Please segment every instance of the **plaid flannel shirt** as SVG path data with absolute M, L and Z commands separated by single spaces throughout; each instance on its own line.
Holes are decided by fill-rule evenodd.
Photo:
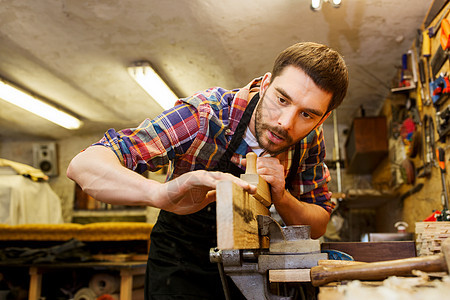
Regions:
M 169 165 L 167 179 L 170 180 L 190 171 L 197 170 L 211 170 L 216 165 L 231 139 L 243 114 L 249 100 L 249 93 L 259 91 L 261 78 L 257 78 L 241 89 L 229 90 L 216 87 L 197 93 L 190 97 L 178 100 L 175 107 L 164 112 L 152 120 L 147 119 L 136 128 L 117 131 L 110 128 L 96 145 L 102 145 L 110 148 L 117 156 L 124 166 L 137 172 L 141 173 L 147 170 L 156 171 L 164 166 Z M 320 205 L 330 213 L 334 206 L 330 201 L 331 194 L 328 190 L 327 183 L 331 178 L 328 169 L 324 163 L 325 151 L 322 129 L 321 125 L 300 141 L 301 156 L 298 171 L 292 183 L 292 189 L 288 191 L 299 200 Z M 251 149 L 243 140 L 230 161 L 244 169 L 240 162 Z M 290 168 L 294 152 L 294 145 L 291 148 L 277 156 L 284 167 L 286 177 Z

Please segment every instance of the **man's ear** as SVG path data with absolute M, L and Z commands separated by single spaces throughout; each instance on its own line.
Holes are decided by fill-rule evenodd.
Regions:
M 261 95 L 264 94 L 265 90 L 269 87 L 271 79 L 272 74 L 269 72 L 267 72 L 263 77 L 262 81 L 261 82 L 260 93 Z

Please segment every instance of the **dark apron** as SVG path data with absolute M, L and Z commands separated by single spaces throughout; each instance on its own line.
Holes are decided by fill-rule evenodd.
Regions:
M 146 275 L 146 279 L 145 299 L 156 299 L 160 300 L 171 299 L 209 299 L 213 300 L 224 299 L 224 294 L 217 266 L 209 260 L 209 250 L 217 246 L 216 219 L 216 203 L 212 203 L 199 212 L 188 215 L 179 215 L 161 210 L 157 222 L 151 232 L 151 243 Z M 242 141 L 243 136 L 259 98 L 259 93 L 252 98 L 245 111 L 227 148 L 214 170 L 233 174 L 238 177 L 245 172 L 234 164 L 230 160 Z M 232 299 L 245 299 L 230 279 L 229 286 Z
M 209 299 L 213 300 L 225 299 L 217 265 L 209 261 L 209 250 L 217 246 L 216 219 L 216 203 L 212 203 L 200 211 L 189 215 L 179 215 L 161 210 L 157 222 L 151 232 L 151 243 L 146 275 L 145 300 L 155 299 L 159 300 L 172 299 Z M 222 156 L 214 170 L 229 173 L 238 177 L 245 172 L 231 162 L 231 158 L 239 146 L 259 98 L 259 92 L 252 99 L 248 105 L 225 152 Z M 290 183 L 298 168 L 298 153 L 297 147 L 294 156 L 294 162 L 285 181 Z M 228 283 L 231 299 L 245 299 L 229 278 Z

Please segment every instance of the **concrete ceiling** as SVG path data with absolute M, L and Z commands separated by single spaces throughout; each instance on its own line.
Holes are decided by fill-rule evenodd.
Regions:
M 95 133 L 113 127 L 117 129 L 136 126 L 145 118 L 153 118 L 163 109 L 135 83 L 127 72 L 126 67 L 136 60 L 149 60 L 181 98 L 196 91 L 215 86 L 234 88 L 243 86 L 252 79 L 270 71 L 275 56 L 286 47 L 298 41 L 314 41 L 329 45 L 342 53 L 350 69 L 350 88 L 347 97 L 338 111 L 339 123 L 347 127 L 353 118 L 359 115 L 359 107 L 363 104 L 367 115 L 376 115 L 391 87 L 403 54 L 412 46 L 417 29 L 423 22 L 433 0 L 343 0 L 342 6 L 337 9 L 326 3 L 320 12 L 310 11 L 310 0 L 262 0 L 254 1 L 232 0 L 220 1 L 199 0 L 0 0 L 0 77 L 15 83 L 78 115 L 85 122 L 81 130 L 71 131 L 60 127 L 0 100 L 0 140 L 16 137 L 58 139 L 75 135 Z

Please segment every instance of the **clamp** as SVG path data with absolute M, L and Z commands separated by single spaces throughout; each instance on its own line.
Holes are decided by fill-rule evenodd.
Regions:
M 269 239 L 269 247 L 265 248 L 245 250 L 238 249 L 228 250 L 213 248 L 210 251 L 210 261 L 214 263 L 218 263 L 225 294 L 227 300 L 230 299 L 225 274 L 230 277 L 245 297 L 249 300 L 292 300 L 292 296 L 280 296 L 271 294 L 268 276 L 269 270 L 302 269 L 308 269 L 318 265 L 318 261 L 329 257 L 326 253 L 321 253 L 320 242 L 310 238 L 310 226 L 306 225 L 283 227 L 272 218 L 268 216 L 258 215 L 257 218 L 259 235 Z

